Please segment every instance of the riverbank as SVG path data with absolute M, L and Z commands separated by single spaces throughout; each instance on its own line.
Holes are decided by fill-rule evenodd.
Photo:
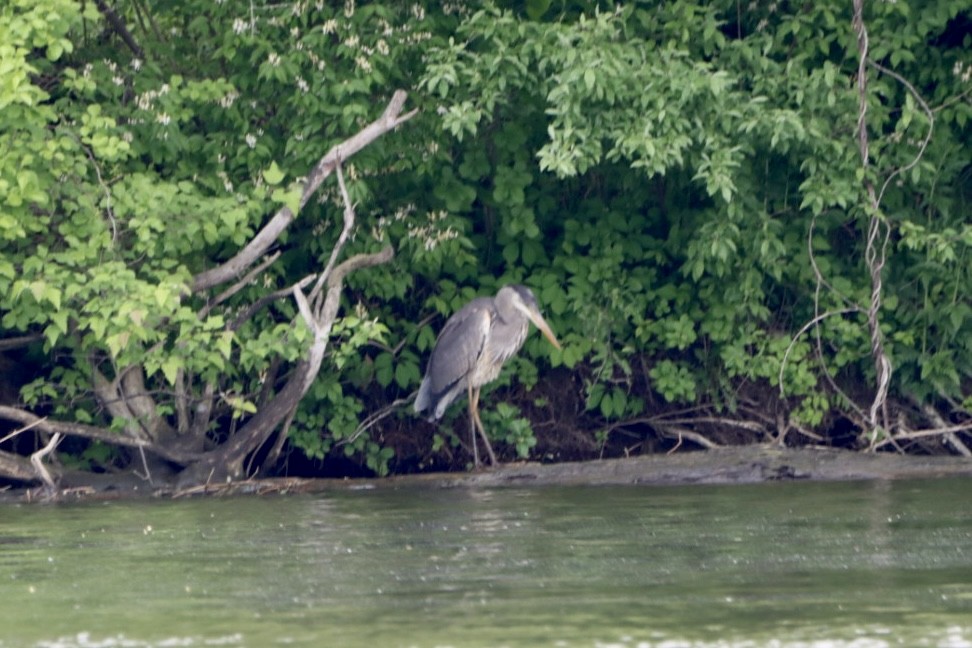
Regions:
M 0 502 L 73 501 L 142 498 L 170 498 L 281 493 L 320 493 L 335 490 L 423 487 L 428 488 L 487 488 L 511 486 L 584 485 L 663 485 L 748 483 L 791 480 L 838 481 L 972 476 L 972 461 L 958 456 L 917 456 L 880 453 L 868 453 L 816 448 L 787 448 L 775 446 L 741 446 L 667 455 L 649 455 L 619 459 L 549 464 L 526 462 L 505 464 L 478 472 L 417 474 L 368 479 L 318 479 L 274 478 L 210 484 L 181 490 L 123 476 L 98 476 L 97 481 L 73 481 L 69 475 L 56 493 L 39 488 L 0 491 Z

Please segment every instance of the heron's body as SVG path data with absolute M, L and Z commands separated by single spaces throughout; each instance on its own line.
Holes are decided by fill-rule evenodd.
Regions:
M 450 404 L 464 393 L 468 394 L 471 424 L 473 428 L 472 444 L 475 463 L 479 465 L 475 435 L 476 428 L 480 432 L 492 462 L 496 463 L 495 457 L 478 415 L 478 400 L 480 388 L 498 377 L 505 362 L 521 348 L 529 331 L 529 323 L 533 321 L 555 346 L 560 347 L 541 314 L 533 293 L 525 286 L 511 285 L 501 288 L 495 298 L 483 297 L 474 299 L 454 314 L 447 322 L 440 333 L 430 359 L 414 405 L 416 413 L 428 412 L 429 420 L 434 421 L 441 418 Z

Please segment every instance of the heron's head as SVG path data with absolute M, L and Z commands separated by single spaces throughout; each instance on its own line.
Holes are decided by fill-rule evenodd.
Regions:
M 539 306 L 535 296 L 531 290 L 524 285 L 512 284 L 502 288 L 497 296 L 498 299 L 508 299 L 513 308 L 522 313 L 538 328 L 554 347 L 560 350 L 561 346 L 549 326 L 540 312 Z

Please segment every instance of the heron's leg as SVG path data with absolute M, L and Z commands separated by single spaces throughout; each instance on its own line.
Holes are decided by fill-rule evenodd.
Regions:
M 467 384 L 467 397 L 469 417 L 471 447 L 474 461 L 474 467 L 479 469 L 480 465 L 477 440 L 476 436 L 477 432 L 476 415 L 475 410 L 476 404 L 474 403 L 473 396 L 474 391 L 471 385 Z M 478 390 L 476 390 L 476 396 L 478 402 Z
M 490 458 L 490 462 L 491 466 L 496 466 L 498 462 L 488 437 L 484 429 L 479 413 L 478 404 L 480 392 L 480 387 L 473 388 L 472 397 L 470 401 L 475 419 L 476 426 L 484 442 L 488 454 Z

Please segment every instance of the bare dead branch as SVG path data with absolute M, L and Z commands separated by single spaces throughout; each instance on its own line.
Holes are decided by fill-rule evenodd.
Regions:
M 237 282 L 214 298 L 211 303 L 207 303 L 196 315 L 201 319 L 205 318 L 214 307 L 222 303 L 234 295 L 248 285 L 268 267 L 274 263 L 280 256 L 280 252 L 278 250 L 262 261 L 254 268 L 248 272 L 244 278 Z
M 45 417 L 33 422 L 29 424 L 25 425 L 10 433 L 6 436 L 0 439 L 0 444 L 1 444 L 17 436 L 22 433 L 31 429 L 37 426 L 41 422 L 47 418 Z
M 314 280 L 317 275 L 312 274 L 305 277 L 298 282 L 292 285 L 264 296 L 252 304 L 229 325 L 229 330 L 236 330 L 263 308 L 272 302 L 292 295 L 295 289 L 302 289 Z
M 657 420 L 657 424 L 662 425 L 702 425 L 704 424 L 738 428 L 759 434 L 766 434 L 767 430 L 764 426 L 756 422 L 720 417 L 698 417 L 694 418 L 673 419 L 661 418 Z
M 721 445 L 710 440 L 700 433 L 688 429 L 680 426 L 659 425 L 655 428 L 664 435 L 677 437 L 680 445 L 683 438 L 687 439 L 708 449 L 712 449 L 721 447 Z
M 404 398 L 397 399 L 391 403 L 370 414 L 362 421 L 358 425 L 353 433 L 346 438 L 339 441 L 336 445 L 340 446 L 355 442 L 359 436 L 382 420 L 390 415 L 398 408 L 412 401 L 417 393 L 417 390 Z
M 370 254 L 359 254 L 349 258 L 334 268 L 327 280 L 327 292 L 319 311 L 311 313 L 313 322 L 308 322 L 315 334 L 315 341 L 308 354 L 308 360 L 314 370 L 306 376 L 302 394 L 306 393 L 317 374 L 333 324 L 337 316 L 345 276 L 356 270 L 385 263 L 393 259 L 394 253 L 392 246 L 388 246 L 379 252 Z
M 937 437 L 946 437 L 950 434 L 953 435 L 958 432 L 967 432 L 972 430 L 972 423 L 968 423 L 943 427 L 929 428 L 904 432 L 899 432 L 882 440 L 879 440 L 874 446 L 875 450 L 898 441 Z
M 972 457 L 972 452 L 959 438 L 956 433 L 962 431 L 972 429 L 972 422 L 963 424 L 958 426 L 948 426 L 940 415 L 931 405 L 925 404 L 922 408 L 923 414 L 936 425 L 939 432 L 945 439 L 947 443 L 962 455 L 966 457 Z M 900 438 L 897 434 L 894 438 Z
M 307 299 L 299 286 L 294 286 L 293 291 L 293 296 L 298 307 L 298 311 L 301 317 L 307 325 L 310 330 L 316 334 L 319 327 Z
M 800 434 L 809 438 L 819 443 L 824 442 L 824 437 L 808 430 L 802 426 L 792 422 L 788 423 L 789 428 L 794 430 Z
M 314 332 L 315 340 L 305 358 L 298 362 L 288 381 L 271 401 L 262 408 L 231 438 L 216 449 L 207 453 L 196 463 L 180 475 L 180 486 L 187 486 L 199 483 L 204 477 L 208 479 L 214 474 L 220 477 L 237 477 L 241 472 L 246 456 L 265 442 L 279 425 L 291 415 L 319 372 L 331 327 L 337 314 L 344 278 L 352 271 L 386 262 L 394 256 L 393 250 L 390 246 L 377 253 L 355 255 L 335 267 L 327 282 L 328 290 L 320 317 L 311 313 L 308 324 Z M 307 321 L 306 312 L 301 315 Z
M 52 434 L 60 433 L 65 436 L 73 436 L 102 442 L 113 445 L 132 448 L 142 448 L 167 460 L 184 465 L 194 459 L 194 455 L 189 455 L 164 447 L 160 446 L 148 441 L 112 432 L 106 429 L 79 423 L 57 421 L 39 417 L 27 411 L 10 406 L 0 405 L 0 418 L 35 427 L 40 431 Z
M 405 91 L 399 90 L 394 93 L 382 116 L 348 139 L 332 148 L 315 166 L 307 177 L 298 207 L 303 207 L 341 160 L 346 160 L 375 140 L 413 117 L 418 110 L 400 114 L 408 95 Z M 295 214 L 286 206 L 281 208 L 241 251 L 223 264 L 201 273 L 194 278 L 192 292 L 198 292 L 211 288 L 239 276 L 263 255 L 295 218 Z
M 56 484 L 50 473 L 44 465 L 42 459 L 53 452 L 60 443 L 63 438 L 62 433 L 55 433 L 44 448 L 38 450 L 31 455 L 30 461 L 34 468 L 36 474 L 45 484 L 52 491 L 56 489 Z
M 309 300 L 314 306 L 315 311 L 320 307 L 319 300 L 320 292 L 324 283 L 331 274 L 339 254 L 343 249 L 354 225 L 355 221 L 354 209 L 349 196 L 345 182 L 340 159 L 336 162 L 337 179 L 344 206 L 343 215 L 343 226 L 337 242 L 332 250 L 329 260 L 324 270 L 320 275 L 310 295 Z

